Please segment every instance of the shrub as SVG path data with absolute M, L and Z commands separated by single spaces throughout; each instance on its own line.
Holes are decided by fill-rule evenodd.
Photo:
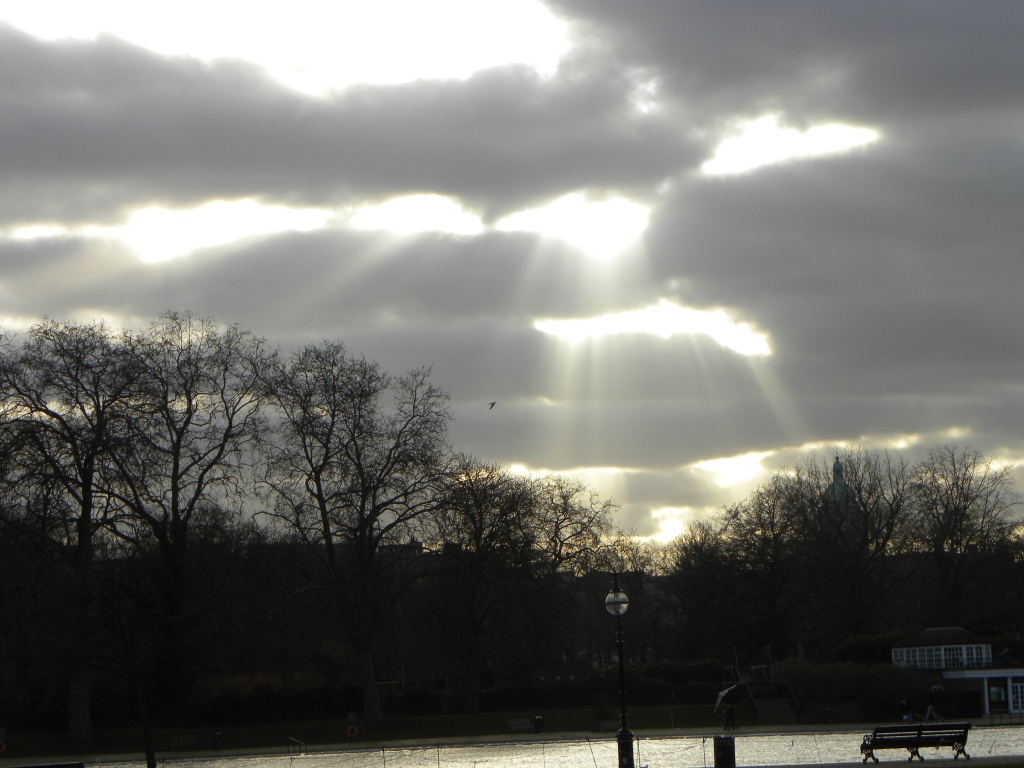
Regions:
M 827 709 L 852 715 L 858 719 L 888 721 L 897 720 L 902 716 L 903 708 L 900 702 L 905 699 L 919 704 L 922 709 L 929 698 L 932 679 L 931 673 L 900 668 L 888 663 L 862 664 L 843 662 L 820 664 L 792 661 L 778 663 L 775 669 L 777 679 L 789 685 L 804 711 L 823 711 Z

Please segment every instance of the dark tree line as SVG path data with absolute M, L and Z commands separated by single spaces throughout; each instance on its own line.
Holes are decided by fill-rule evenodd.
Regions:
M 613 505 L 565 478 L 527 479 L 454 453 L 447 442 L 447 397 L 422 369 L 397 377 L 330 341 L 284 356 L 247 331 L 186 313 L 168 313 L 140 332 L 45 320 L 22 336 L 6 336 L 0 352 L 0 592 L 8 621 L 0 632 L 4 670 L 0 701 L 53 697 L 54 689 L 66 689 L 70 730 L 76 741 L 90 739 L 95 686 L 119 688 L 143 724 L 147 753 L 154 759 L 152 724 L 194 707 L 196 692 L 229 675 L 316 674 L 331 681 L 358 681 L 363 716 L 374 720 L 383 714 L 382 689 L 409 676 L 451 680 L 468 707 L 479 706 L 479 692 L 499 679 L 515 680 L 540 649 L 532 636 L 514 640 L 524 603 L 543 590 L 562 591 L 563 574 L 588 572 L 611 533 Z
M 222 718 L 262 690 L 273 692 L 282 716 L 312 705 L 374 719 L 391 710 L 416 711 L 418 694 L 433 710 L 472 711 L 510 700 L 524 686 L 570 687 L 609 669 L 614 651 L 602 602 L 614 569 L 631 599 L 629 661 L 639 669 L 675 662 L 750 660 L 769 647 L 773 658 L 834 659 L 850 639 L 949 623 L 1008 638 L 1019 632 L 1024 598 L 1024 562 L 1010 471 L 969 450 L 942 447 L 913 467 L 898 457 L 860 450 L 779 473 L 756 492 L 664 546 L 640 541 L 613 528 L 614 505 L 577 482 L 561 477 L 527 477 L 458 453 L 447 442 L 448 400 L 423 368 L 397 377 L 332 341 L 284 354 L 242 329 L 185 313 L 167 313 L 141 332 L 47 320 L 0 343 L 0 695 L 0 710 L 66 720 L 73 738 L 88 741 L 95 719 L 141 722 L 150 764 L 156 761 L 153 726 L 172 724 L 189 714 Z
M 711 656 L 721 638 L 746 649 L 770 648 L 775 657 L 832 658 L 849 638 L 914 631 L 928 626 L 963 626 L 992 637 L 1016 638 L 1024 628 L 1021 619 L 1024 556 L 1017 508 L 1020 502 L 1010 471 L 972 450 L 948 446 L 935 449 L 916 466 L 886 452 L 848 451 L 830 461 L 814 462 L 781 472 L 745 500 L 721 511 L 715 519 L 697 523 L 674 542 L 666 584 L 683 621 L 704 623 L 711 631 L 685 638 L 682 654 Z

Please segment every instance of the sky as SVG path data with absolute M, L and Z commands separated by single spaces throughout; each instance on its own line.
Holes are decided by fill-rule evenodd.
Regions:
M 453 448 L 523 472 L 574 476 L 618 503 L 617 522 L 640 535 L 667 539 L 783 470 L 852 447 L 893 451 L 913 461 L 939 445 L 969 447 L 1004 465 L 1024 463 L 1024 223 L 1024 3 L 989 0 L 432 0 L 251 3 L 0 0 L 0 328 L 21 332 L 43 317 L 140 328 L 166 310 L 188 310 L 251 330 L 283 350 L 334 339 L 397 374 L 424 366 L 451 397 Z

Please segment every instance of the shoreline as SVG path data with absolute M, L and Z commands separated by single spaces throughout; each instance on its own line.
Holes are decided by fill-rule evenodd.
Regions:
M 514 744 L 556 744 L 565 742 L 614 741 L 615 733 L 578 731 L 534 734 L 500 734 L 477 736 L 356 742 L 352 741 L 329 744 L 306 745 L 302 751 L 289 751 L 288 746 L 159 750 L 157 758 L 159 762 L 171 761 L 313 756 L 322 754 L 432 748 L 457 748 L 463 746 L 500 746 Z M 741 740 L 744 736 L 775 735 L 852 734 L 857 740 L 880 724 L 835 724 L 749 725 L 730 732 L 697 727 L 641 730 L 633 732 L 637 741 L 682 738 L 701 738 L 711 741 L 717 736 L 730 736 Z M 145 754 L 140 751 L 114 754 L 78 754 L 19 758 L 0 755 L 0 768 L 65 765 L 81 763 L 87 766 L 97 764 L 145 763 Z M 977 756 L 970 758 L 971 764 L 1024 765 L 1024 754 L 1017 756 Z M 816 763 L 812 765 L 830 768 L 862 763 L 860 756 L 850 759 Z M 954 757 L 945 758 L 930 756 L 927 761 L 931 766 L 964 765 Z M 883 758 L 881 762 L 907 762 L 901 754 Z M 808 768 L 809 764 L 789 765 L 781 763 L 771 768 Z M 977 725 L 974 730 L 1009 726 Z

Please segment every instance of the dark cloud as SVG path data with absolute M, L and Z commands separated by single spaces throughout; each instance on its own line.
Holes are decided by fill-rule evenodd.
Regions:
M 666 120 L 633 113 L 621 83 L 591 76 L 548 81 L 519 66 L 489 70 L 464 81 L 427 81 L 388 87 L 356 86 L 328 100 L 298 95 L 269 81 L 260 69 L 239 63 L 204 64 L 191 59 L 162 57 L 108 36 L 95 42 L 42 43 L 9 27 L 0 26 L 0 69 L 10 74 L 0 80 L 0 143 L 6 148 L 0 160 L 0 223 L 53 218 L 71 220 L 115 219 L 125 208 L 144 201 L 176 205 L 196 204 L 213 197 L 257 196 L 263 200 L 327 206 L 428 190 L 457 197 L 490 218 L 582 188 L 650 190 L 671 169 L 698 157 L 681 132 Z
M 221 197 L 331 207 L 413 193 L 450 195 L 489 220 L 581 189 L 629 197 L 652 206 L 643 249 L 613 262 L 597 262 L 575 247 L 530 233 L 398 236 L 337 228 L 248 239 L 158 264 L 142 264 L 124 245 L 85 235 L 24 242 L 0 239 L 0 315 L 11 318 L 97 316 L 149 319 L 165 309 L 188 309 L 244 325 L 285 348 L 332 338 L 398 372 L 426 364 L 452 397 L 455 447 L 489 460 L 562 471 L 592 467 L 625 467 L 611 486 L 625 524 L 651 533 L 651 508 L 716 506 L 741 497 L 750 484 L 722 488 L 706 473 L 686 468 L 702 460 L 766 451 L 766 470 L 802 461 L 801 446 L 858 443 L 880 448 L 916 434 L 909 453 L 940 441 L 958 442 L 1015 462 L 1024 456 L 1021 371 L 1024 348 L 1019 292 L 1024 276 L 1018 211 L 1024 198 L 1022 5 L 988 0 L 830 3 L 818 0 L 680 1 L 551 0 L 552 8 L 569 23 L 577 46 L 552 78 L 515 65 L 478 72 L 468 79 L 354 87 L 322 99 L 292 92 L 249 63 L 160 56 L 117 38 L 46 42 L 0 24 L 0 228 L 41 220 L 83 224 L 111 223 L 150 202 L 186 206 Z M 703 309 L 720 309 L 770 335 L 773 355 L 747 359 L 706 336 L 620 335 L 569 345 L 534 328 L 535 319 L 585 317 L 649 306 L 662 298 Z M 840 121 L 878 130 L 879 140 L 851 152 L 780 164 L 733 176 L 705 177 L 698 171 L 732 121 L 769 112 L 796 129 Z M 654 108 L 636 108 L 653 82 Z
M 661 79 L 667 97 L 681 104 L 689 116 L 705 124 L 735 114 L 755 114 L 772 108 L 792 112 L 796 120 L 842 119 L 890 123 L 998 110 L 1020 103 L 1024 86 L 1015 73 L 1020 71 L 1024 54 L 1014 40 L 1024 21 L 1024 6 L 993 0 L 965 4 L 956 0 L 911 0 L 895 4 L 882 0 L 853 3 L 821 2 L 817 0 L 741 0 L 727 4 L 711 0 L 644 0 L 640 8 L 613 0 L 552 0 L 551 7 L 579 23 L 579 35 L 593 46 L 634 65 L 652 68 Z

